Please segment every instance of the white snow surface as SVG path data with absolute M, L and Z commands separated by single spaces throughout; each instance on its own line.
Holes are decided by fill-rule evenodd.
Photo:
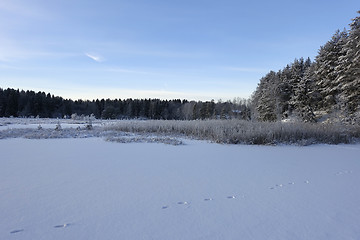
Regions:
M 182 140 L 186 144 L 177 146 L 163 144 L 107 142 L 100 138 L 32 139 L 14 138 L 0 140 L 0 239 L 154 239 L 158 240 L 179 239 L 189 240 L 196 239 L 293 239 L 319 240 L 360 239 L 360 233 L 360 145 L 315 145 L 303 147 L 293 146 L 267 146 L 221 145 L 202 141 Z
M 0 131 L 6 130 L 17 129 L 36 129 L 40 126 L 44 129 L 55 129 L 56 125 L 59 124 L 61 125 L 61 128 L 84 128 L 89 122 L 88 120 L 84 120 L 62 119 L 39 118 L 0 118 Z M 100 126 L 105 123 L 109 124 L 115 121 L 109 120 L 93 120 L 92 123 L 93 126 Z

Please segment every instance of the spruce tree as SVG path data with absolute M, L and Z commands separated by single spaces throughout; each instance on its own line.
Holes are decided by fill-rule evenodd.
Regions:
M 256 112 L 256 118 L 261 121 L 276 121 L 277 119 L 276 110 L 276 98 L 275 100 L 276 88 L 275 77 L 276 73 L 272 71 L 271 72 L 267 74 L 264 78 L 261 79 L 257 89 L 254 95 L 254 108 Z
M 338 30 L 326 44 L 320 48 L 319 52 L 316 58 L 316 62 L 314 71 L 315 75 L 316 83 L 315 88 L 320 94 L 321 100 L 318 104 L 318 110 L 323 111 L 330 113 L 335 110 L 338 103 L 338 95 L 340 91 L 339 86 L 339 81 L 336 81 L 336 77 L 338 76 L 338 71 L 337 66 L 339 65 L 339 61 L 344 54 L 343 49 L 347 36 L 346 30 L 341 32 Z
M 350 25 L 350 29 L 349 34 L 345 43 L 343 51 L 344 55 L 340 60 L 339 73 L 336 80 L 340 85 L 340 97 L 341 105 L 345 115 L 350 115 L 350 120 L 359 121 L 359 117 L 360 111 L 359 107 L 360 97 L 359 91 L 360 89 L 360 16 L 354 18 Z M 360 14 L 360 11 L 357 12 Z
M 302 120 L 306 122 L 315 122 L 316 120 L 314 112 L 315 103 L 318 101 L 318 92 L 314 91 L 314 87 L 315 83 L 314 78 L 314 68 L 315 64 L 312 64 L 308 63 L 304 75 L 300 81 L 297 88 L 295 92 L 295 108 L 297 113 Z

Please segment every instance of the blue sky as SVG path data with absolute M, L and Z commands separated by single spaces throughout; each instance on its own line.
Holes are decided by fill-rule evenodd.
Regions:
M 260 78 L 271 70 L 279 70 L 296 58 L 303 57 L 314 58 L 320 46 L 326 43 L 337 30 L 347 27 L 360 9 L 358 0 L 305 0 L 301 1 L 281 0 L 256 0 L 252 1 L 232 0 L 215 1 L 209 0 L 79 0 L 0 0 L 0 87 L 50 92 L 71 99 L 122 98 L 149 98 L 203 100 L 220 99 L 227 100 L 236 97 L 248 98 L 255 89 Z

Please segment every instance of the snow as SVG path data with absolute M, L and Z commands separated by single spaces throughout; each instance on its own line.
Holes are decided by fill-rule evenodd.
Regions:
M 109 142 L 97 137 L 92 138 L 40 139 L 13 138 L 0 140 L 0 239 L 209 239 L 326 239 L 358 239 L 360 235 L 360 189 L 357 185 L 360 181 L 360 145 L 315 145 L 303 147 L 293 146 L 265 146 L 223 145 L 183 139 L 184 145 Z
M 184 144 L 180 138 L 161 135 L 163 136 L 147 133 L 128 133 L 110 130 L 107 130 L 106 127 L 120 120 L 92 120 L 91 126 L 87 120 L 60 119 L 14 118 L 0 118 L 0 139 L 13 138 L 42 139 L 65 138 L 80 138 L 99 137 L 103 138 L 107 141 L 122 143 L 142 142 L 151 143 L 161 143 L 175 145 L 179 145 Z
M 75 129 L 79 127 L 83 128 L 90 122 L 86 120 L 61 119 L 52 119 L 42 118 L 44 119 L 36 118 L 0 118 L 0 131 L 6 130 L 17 129 L 36 129 L 40 126 L 45 129 L 54 129 L 59 122 L 62 128 L 73 128 Z M 92 126 L 101 126 L 104 122 L 100 120 L 92 120 Z M 103 121 L 107 123 L 111 123 L 113 121 Z

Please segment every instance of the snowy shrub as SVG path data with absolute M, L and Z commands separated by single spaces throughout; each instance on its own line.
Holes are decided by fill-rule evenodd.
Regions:
M 90 117 L 89 120 L 85 127 L 86 130 L 92 130 L 93 129 L 92 120 Z
M 153 136 L 141 135 L 135 135 L 131 136 L 110 136 L 105 139 L 109 141 L 121 143 L 160 143 L 177 146 L 178 145 L 182 145 L 183 143 L 180 139 L 176 138 L 164 137 Z
M 307 145 L 317 143 L 326 143 L 331 144 L 360 142 L 360 125 L 345 125 L 341 123 L 312 123 L 290 122 L 254 122 L 239 120 L 199 120 L 187 121 L 165 120 L 148 120 L 144 121 L 136 120 L 131 121 L 127 120 L 106 122 L 95 120 L 94 126 L 92 118 L 83 123 L 85 127 L 75 125 L 75 128 L 70 127 L 73 120 L 61 120 L 62 127 L 59 120 L 51 119 L 0 119 L 0 123 L 4 126 L 9 126 L 0 131 L 0 139 L 21 137 L 30 138 L 68 138 L 103 137 L 111 141 L 120 142 L 158 142 L 174 144 L 173 137 L 187 137 L 196 139 L 207 140 L 219 143 L 242 144 L 272 145 L 285 143 L 288 144 Z M 19 124 L 28 126 L 29 127 L 16 129 L 11 127 Z M 51 129 L 45 126 L 51 124 Z M 131 136 L 131 140 L 125 136 Z M 55 129 L 52 124 L 56 125 Z
M 55 130 L 59 131 L 63 129 L 62 128 L 60 124 L 60 122 L 58 122 L 55 128 Z
M 151 120 L 149 121 L 122 121 L 105 126 L 105 130 L 114 130 L 128 132 L 179 135 L 191 137 L 198 139 L 209 140 L 220 143 L 243 144 L 274 144 L 287 143 L 305 145 L 316 143 L 326 143 L 333 144 L 354 142 L 359 140 L 360 136 L 360 127 L 347 125 L 336 124 L 323 124 L 291 122 L 254 122 L 239 120 L 204 120 L 186 121 L 164 120 Z

